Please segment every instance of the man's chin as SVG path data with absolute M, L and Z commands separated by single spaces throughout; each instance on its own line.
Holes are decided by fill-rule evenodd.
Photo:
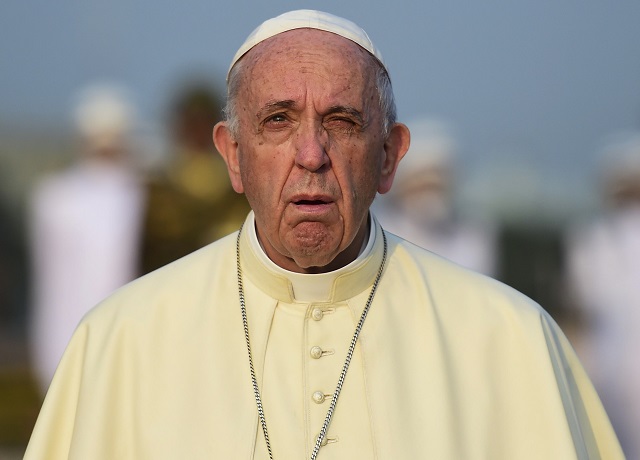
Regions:
M 330 265 L 335 259 L 338 253 L 337 249 L 329 250 L 316 245 L 315 247 L 299 246 L 291 249 L 290 253 L 293 260 L 299 268 L 308 273 L 318 273 L 326 271 L 326 267 Z

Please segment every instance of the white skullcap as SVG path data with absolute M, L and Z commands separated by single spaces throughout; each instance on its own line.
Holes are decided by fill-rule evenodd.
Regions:
M 227 74 L 227 80 L 231 69 L 240 58 L 259 43 L 278 34 L 295 29 L 308 28 L 330 32 L 341 36 L 354 42 L 374 56 L 386 69 L 381 53 L 375 46 L 365 31 L 354 23 L 346 19 L 324 12 L 312 10 L 294 10 L 265 21 L 252 32 L 236 53 L 232 61 Z

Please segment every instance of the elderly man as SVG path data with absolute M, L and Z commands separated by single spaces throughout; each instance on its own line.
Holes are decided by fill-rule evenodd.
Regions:
M 240 231 L 130 284 L 93 310 L 80 324 L 59 367 L 27 451 L 27 458 L 155 459 L 196 458 L 233 459 L 524 459 L 621 458 L 618 443 L 594 390 L 562 333 L 541 308 L 504 285 L 459 267 L 383 231 L 368 209 L 376 193 L 389 191 L 397 165 L 409 146 L 407 127 L 395 122 L 391 85 L 382 58 L 363 30 L 347 20 L 307 10 L 288 13 L 260 25 L 235 55 L 228 79 L 227 120 L 214 128 L 214 142 L 225 159 L 234 189 L 246 195 L 253 210 Z

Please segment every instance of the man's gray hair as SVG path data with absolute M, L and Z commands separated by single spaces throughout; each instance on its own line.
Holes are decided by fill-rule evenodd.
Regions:
M 378 92 L 379 105 L 382 116 L 382 134 L 385 139 L 388 135 L 391 128 L 396 121 L 397 117 L 395 101 L 391 81 L 387 71 L 374 56 L 369 55 L 375 70 L 375 77 L 376 88 Z M 238 101 L 241 88 L 242 74 L 246 66 L 245 61 L 241 58 L 233 67 L 230 71 L 228 76 L 227 93 L 227 100 L 226 105 L 223 111 L 226 123 L 233 137 L 237 139 L 239 127 Z

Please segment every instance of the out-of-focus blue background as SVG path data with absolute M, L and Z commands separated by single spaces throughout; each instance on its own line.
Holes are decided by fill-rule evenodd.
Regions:
M 511 199 L 532 199 L 531 194 L 553 194 L 553 207 L 573 207 L 576 200 L 582 202 L 594 155 L 605 137 L 616 131 L 638 128 L 640 120 L 640 3 L 632 1 L 616 2 L 531 0 L 519 2 L 491 1 L 465 5 L 444 1 L 352 2 L 331 1 L 221 2 L 193 0 L 187 2 L 99 0 L 53 2 L 8 0 L 2 3 L 0 18 L 0 124 L 4 140 L 8 134 L 25 133 L 31 139 L 43 130 L 56 133 L 69 127 L 68 114 L 74 91 L 97 78 L 117 79 L 130 86 L 148 123 L 160 123 L 168 93 L 187 72 L 206 72 L 222 81 L 232 55 L 251 29 L 264 19 L 294 8 L 317 8 L 350 18 L 365 28 L 383 53 L 391 71 L 401 119 L 406 120 L 428 113 L 452 122 L 470 170 L 476 175 L 524 168 L 530 176 L 524 181 L 502 176 L 493 186 L 520 184 L 509 192 Z
M 530 0 L 511 2 L 492 0 L 470 4 L 440 0 L 383 2 L 326 0 L 257 2 L 246 1 L 88 0 L 81 1 L 5 0 L 0 7 L 0 202 L 6 239 L 17 238 L 1 256 L 13 262 L 12 273 L 25 273 L 24 210 L 30 188 L 41 173 L 53 168 L 69 155 L 73 142 L 73 127 L 70 115 L 77 90 L 97 80 L 116 81 L 128 87 L 139 110 L 151 156 L 163 157 L 168 102 L 179 84 L 195 76 L 212 80 L 222 91 L 229 61 L 248 33 L 263 20 L 294 8 L 321 9 L 353 20 L 366 29 L 383 54 L 393 80 L 400 120 L 407 121 L 426 116 L 440 118 L 453 127 L 461 166 L 460 199 L 467 208 L 483 213 L 502 224 L 545 225 L 557 229 L 598 207 L 598 191 L 596 182 L 599 154 L 611 135 L 640 128 L 640 2 L 624 0 L 614 2 Z M 21 334 L 28 304 L 27 278 L 13 276 L 10 282 L 19 284 L 4 309 L 14 323 L 0 325 L 6 349 L 0 364 L 12 366 L 24 356 L 22 349 L 12 349 L 12 336 Z

